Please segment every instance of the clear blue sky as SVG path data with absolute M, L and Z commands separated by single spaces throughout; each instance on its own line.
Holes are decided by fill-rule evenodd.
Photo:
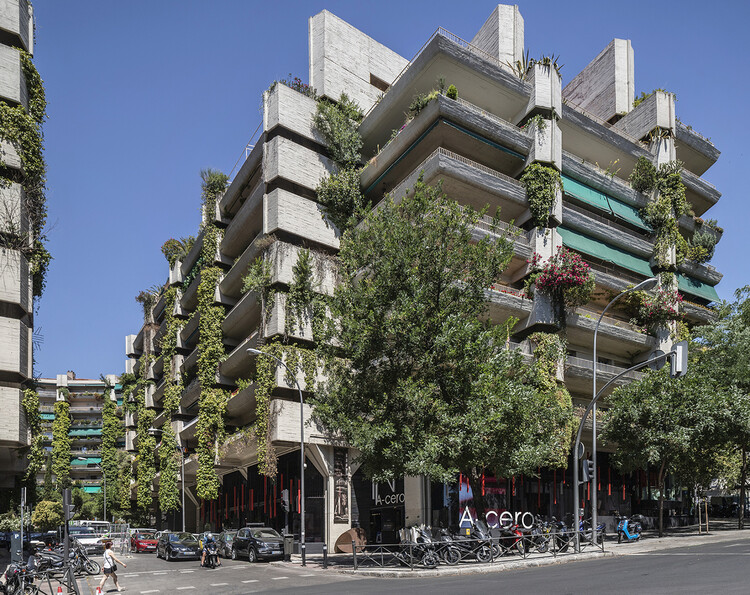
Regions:
M 207 166 L 230 172 L 260 120 L 261 93 L 275 79 L 293 73 L 308 81 L 307 18 L 325 8 L 410 60 L 439 25 L 469 41 L 496 5 L 492 1 L 366 2 L 347 1 L 129 0 L 125 2 L 36 0 L 36 64 L 46 84 L 49 118 L 45 128 L 51 253 L 54 258 L 35 324 L 44 341 L 36 352 L 36 371 L 44 378 L 73 369 L 80 378 L 124 371 L 124 336 L 139 330 L 143 315 L 134 298 L 141 290 L 165 282 L 168 268 L 159 248 L 167 238 L 195 234 L 199 220 L 199 171 Z M 625 2 L 532 0 L 518 3 L 525 22 L 525 43 L 532 56 L 560 54 L 564 85 L 615 37 L 631 39 L 635 52 L 636 93 L 662 87 L 677 94 L 677 117 L 713 141 L 723 154 L 705 176 L 724 196 L 708 214 L 726 229 L 713 263 L 725 276 L 718 289 L 720 297 L 730 299 L 735 288 L 750 282 L 747 184 L 742 183 L 748 139 L 745 25 L 750 21 L 750 2 L 636 1 Z

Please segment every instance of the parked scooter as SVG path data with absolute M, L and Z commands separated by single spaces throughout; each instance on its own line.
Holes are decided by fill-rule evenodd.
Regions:
M 640 515 L 635 515 L 629 518 L 620 516 L 618 512 L 614 515 L 618 521 L 617 533 L 618 535 L 618 543 L 621 543 L 624 538 L 626 542 L 637 541 L 640 539 L 642 531 L 642 525 L 640 521 Z

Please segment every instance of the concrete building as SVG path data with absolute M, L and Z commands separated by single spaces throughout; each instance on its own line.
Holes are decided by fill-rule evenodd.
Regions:
M 579 253 L 594 270 L 598 298 L 567 316 L 568 355 L 560 370 L 577 406 L 589 402 L 592 389 L 592 344 L 595 321 L 607 302 L 602 296 L 653 276 L 654 239 L 638 211 L 652 198 L 634 190 L 627 180 L 640 156 L 655 164 L 682 161 L 681 176 L 695 215 L 680 217 L 679 232 L 689 239 L 702 223 L 701 216 L 719 199 L 720 193 L 701 177 L 720 155 L 712 143 L 675 117 L 674 97 L 658 90 L 634 108 L 634 52 L 629 41 L 616 39 L 565 87 L 555 65 L 539 62 L 520 74 L 511 65 L 524 56 L 524 21 L 516 6 L 498 6 L 470 42 L 439 28 L 409 61 L 325 10 L 309 19 L 309 82 L 319 96 L 337 100 L 344 91 L 366 112 L 360 127 L 366 164 L 361 173 L 361 189 L 374 205 L 387 193 L 401 197 L 422 172 L 428 184 L 442 180 L 445 192 L 463 205 L 501 207 L 501 225 L 480 221 L 477 236 L 515 231 L 513 259 L 501 282 L 486 292 L 492 319 L 519 318 L 513 345 L 529 354 L 528 335 L 536 330 L 558 328 L 545 296 L 525 297 L 522 290 L 533 254 L 549 259 L 561 245 Z M 315 275 L 320 292 L 331 291 L 336 278 L 324 256 L 338 250 L 338 232 L 324 222 L 314 189 L 335 168 L 313 123 L 317 100 L 283 84 L 274 84 L 263 96 L 263 130 L 218 204 L 214 221 L 223 231 L 214 263 L 224 270 L 214 296 L 227 312 L 222 327 L 226 356 L 219 369 L 217 385 L 230 391 L 225 420 L 231 429 L 247 428 L 254 421 L 256 404 L 251 378 L 257 363 L 245 350 L 285 334 L 285 294 L 301 247 L 314 247 L 320 255 Z M 392 541 L 404 523 L 458 523 L 459 503 L 469 496 L 462 480 L 447 486 L 410 476 L 389 484 L 371 484 L 357 468 L 355 451 L 328 443 L 322 430 L 310 421 L 307 426 L 307 541 L 330 544 L 352 526 L 364 527 L 370 540 Z M 279 456 L 277 481 L 268 481 L 257 471 L 258 445 L 237 433 L 217 457 L 222 486 L 219 500 L 207 504 L 194 496 L 196 456 L 187 459 L 188 528 L 235 526 L 253 520 L 295 528 L 299 479 L 299 407 L 294 386 L 279 369 L 271 402 L 271 440 Z M 561 515 L 572 510 L 571 469 L 542 471 L 539 478 L 487 478 L 487 488 L 500 508 Z M 669 344 L 668 331 L 653 336 L 630 324 L 628 314 L 616 309 L 605 317 L 599 330 L 598 375 L 603 382 Z M 200 234 L 191 252 L 169 270 L 168 284 L 179 289 L 175 313 L 186 321 L 178 337 L 177 368 L 189 379 L 198 359 L 197 278 L 194 271 L 204 236 Z M 154 384 L 146 389 L 146 406 L 162 410 L 165 382 L 158 338 L 164 334 L 164 296 L 153 307 L 153 322 L 126 339 L 127 371 L 138 373 L 143 352 L 157 355 L 144 374 Z M 710 303 L 718 298 L 714 288 L 722 276 L 713 267 L 687 261 L 675 268 L 688 322 L 710 321 Z M 521 174 L 534 162 L 560 171 L 563 183 L 546 228 L 534 227 Z M 608 464 L 606 451 L 599 458 L 602 509 L 630 510 L 631 503 L 649 500 L 649 477 L 621 477 Z M 183 447 L 195 449 L 199 387 L 194 381 L 186 384 L 173 424 Z M 271 263 L 272 284 L 279 290 L 265 315 L 258 294 L 242 292 L 242 278 L 259 254 Z M 435 90 L 439 77 L 458 88 L 458 100 L 439 94 L 415 117 L 404 124 L 404 115 L 416 94 Z M 282 488 L 292 493 L 291 519 L 286 519 L 278 505 Z M 290 333 L 296 345 L 311 343 L 309 327 Z M 135 446 L 135 418 L 129 417 L 128 448 Z
M 32 342 L 34 298 L 28 252 L 33 240 L 28 233 L 30 227 L 25 188 L 19 181 L 23 180 L 21 158 L 17 149 L 0 130 L 0 159 L 3 163 L 3 184 L 0 188 L 0 411 L 0 490 L 18 487 L 18 481 L 24 470 L 24 460 L 18 456 L 18 449 L 27 445 L 29 440 L 22 404 L 23 391 L 32 378 Z M 34 23 L 32 6 L 25 0 L 0 0 L 0 102 L 10 107 L 22 106 L 27 111 L 29 95 L 19 48 L 33 55 L 34 45 Z
M 121 399 L 116 395 L 117 377 L 109 374 L 106 379 L 112 389 L 105 395 L 106 382 L 100 379 L 78 379 L 72 370 L 53 378 L 41 378 L 37 380 L 37 388 L 44 431 L 44 449 L 50 454 L 52 450 L 52 424 L 55 418 L 54 406 L 57 401 L 66 400 L 70 405 L 71 428 L 69 434 L 71 441 L 70 455 L 71 459 L 70 470 L 72 485 L 80 488 L 89 493 L 99 493 L 102 488 L 101 451 L 103 398 L 109 398 L 121 404 Z M 38 484 L 44 483 L 44 468 L 37 477 Z M 125 446 L 124 439 L 120 446 Z

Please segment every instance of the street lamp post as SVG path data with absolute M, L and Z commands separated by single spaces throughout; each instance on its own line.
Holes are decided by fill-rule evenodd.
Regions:
M 301 477 L 300 482 L 300 550 L 303 567 L 306 565 L 305 524 L 305 488 L 304 473 L 306 465 L 305 460 L 304 425 L 304 415 L 303 398 L 301 388 L 295 374 L 293 374 L 282 360 L 270 354 L 254 348 L 249 348 L 246 350 L 249 354 L 269 356 L 286 369 L 290 376 L 294 378 L 299 393 L 300 407 L 300 443 L 301 447 L 300 454 L 300 473 Z
M 592 363 L 593 377 L 592 401 L 589 407 L 592 413 L 592 448 L 593 476 L 591 480 L 594 484 L 591 493 L 592 521 L 592 542 L 597 544 L 598 538 L 596 530 L 597 524 L 597 485 L 596 480 L 597 476 L 596 439 L 596 401 L 599 395 L 597 391 L 597 339 L 599 326 L 606 312 L 615 302 L 628 293 L 638 290 L 645 291 L 651 289 L 658 284 L 658 279 L 653 277 L 643 281 L 635 286 L 621 292 L 610 301 L 602 312 L 595 326 L 593 345 L 593 359 Z M 580 505 L 579 482 L 579 449 L 580 437 L 585 415 L 583 417 L 574 448 L 574 519 L 576 535 L 576 552 L 580 548 L 579 535 L 579 509 Z

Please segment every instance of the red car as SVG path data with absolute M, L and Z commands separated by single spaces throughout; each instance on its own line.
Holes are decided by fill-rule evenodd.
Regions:
M 131 551 L 138 553 L 146 551 L 147 552 L 156 552 L 156 548 L 158 541 L 155 537 L 155 533 L 136 533 L 131 536 Z

